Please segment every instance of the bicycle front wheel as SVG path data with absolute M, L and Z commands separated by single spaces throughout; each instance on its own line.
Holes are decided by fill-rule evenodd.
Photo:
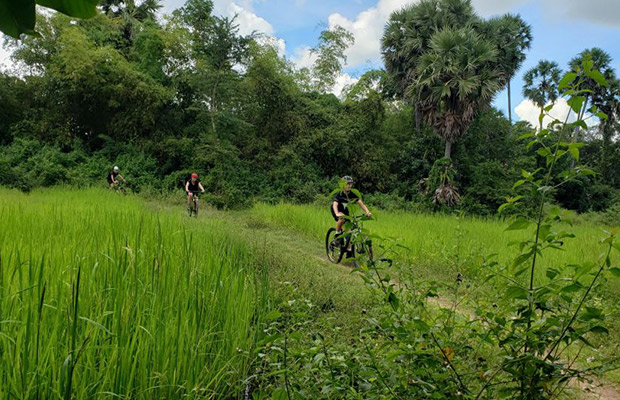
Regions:
M 336 264 L 340 262 L 344 254 L 345 250 L 343 245 L 339 244 L 336 238 L 336 228 L 330 228 L 327 232 L 325 240 L 325 244 L 327 257 L 331 262 Z

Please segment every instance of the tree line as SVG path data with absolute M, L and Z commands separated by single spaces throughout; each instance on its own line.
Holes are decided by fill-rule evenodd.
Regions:
M 158 19 L 159 0 L 103 0 L 93 18 L 76 20 L 60 13 L 37 15 L 36 34 L 5 42 L 19 68 L 18 74 L 0 73 L 0 184 L 25 189 L 59 184 L 92 185 L 102 181 L 112 165 L 119 165 L 135 190 L 168 191 L 179 189 L 191 171 L 198 171 L 208 193 L 207 200 L 219 207 L 243 207 L 255 200 L 310 202 L 329 192 L 340 175 L 354 175 L 357 187 L 379 205 L 423 210 L 454 207 L 478 214 L 494 214 L 523 170 L 542 162 L 543 158 L 526 154 L 517 144 L 520 136 L 538 127 L 516 121 L 490 106 L 492 99 L 506 87 L 511 94 L 510 83 L 523 62 L 533 39 L 529 25 L 515 14 L 486 20 L 478 16 L 468 0 L 425 0 L 392 13 L 381 40 L 385 69 L 368 71 L 338 97 L 330 92 L 346 60 L 345 49 L 353 43 L 353 35 L 338 26 L 322 31 L 313 50 L 316 60 L 311 68 L 299 68 L 280 55 L 269 39 L 258 34 L 241 35 L 235 19 L 213 15 L 212 0 L 191 0 L 167 17 Z M 554 191 L 553 201 L 577 211 L 603 211 L 618 202 L 620 149 L 617 142 L 620 89 L 610 56 L 601 48 L 584 49 L 566 68 L 569 73 L 579 75 L 584 61 L 591 62 L 609 84 L 601 87 L 596 81 L 574 113 L 600 115 L 600 124 L 574 131 L 574 141 L 586 141 L 579 160 L 600 172 Z M 544 60 L 525 74 L 524 95 L 545 111 L 559 96 L 560 69 L 556 62 Z

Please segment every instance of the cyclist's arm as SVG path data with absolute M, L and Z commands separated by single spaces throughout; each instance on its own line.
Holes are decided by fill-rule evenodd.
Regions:
M 370 217 L 372 214 L 364 203 L 363 203 L 361 199 L 359 199 L 357 203 L 362 209 L 365 213 L 366 215 Z
M 124 182 L 126 182 L 124 177 L 120 174 L 118 174 L 118 177 Z
M 190 181 L 186 182 L 185 186 L 185 190 L 188 194 L 189 192 L 189 182 Z
M 343 216 L 344 214 L 338 211 L 338 202 L 336 201 L 334 201 L 332 205 L 332 209 L 333 209 L 335 215 L 338 216 Z
M 112 184 L 116 184 L 117 182 L 113 174 L 111 172 L 109 176 L 109 177 L 111 181 Z
M 204 188 L 200 182 L 199 181 L 198 185 L 200 189 L 203 193 L 205 192 Z

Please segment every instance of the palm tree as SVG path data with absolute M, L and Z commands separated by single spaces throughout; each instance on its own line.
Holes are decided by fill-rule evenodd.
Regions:
M 569 68 L 584 80 L 581 87 L 588 90 L 584 95 L 585 99 L 584 103 L 578 115 L 578 119 L 582 119 L 585 113 L 589 101 L 599 108 L 605 107 L 605 103 L 610 99 L 610 95 L 609 88 L 600 85 L 592 79 L 584 76 L 582 66 L 584 61 L 589 60 L 593 62 L 592 69 L 600 71 L 608 82 L 616 80 L 615 72 L 611 66 L 612 60 L 611 56 L 603 50 L 595 47 L 596 48 L 587 49 L 583 51 L 569 62 Z M 573 141 L 577 141 L 578 131 L 576 128 L 573 134 Z
M 408 94 L 419 103 L 426 121 L 445 142 L 445 158 L 450 158 L 452 144 L 461 138 L 473 121 L 481 108 L 488 106 L 494 95 L 500 90 L 502 83 L 502 71 L 499 67 L 496 47 L 494 43 L 484 37 L 472 27 L 457 28 L 445 28 L 433 35 L 430 42 L 430 47 L 419 59 L 416 70 L 416 79 L 408 89 Z
M 518 70 L 525 59 L 525 50 L 530 49 L 532 38 L 531 27 L 526 23 L 517 15 L 508 14 L 501 17 L 497 17 L 489 20 L 487 26 L 488 28 L 487 37 L 494 38 L 497 45 L 498 57 L 502 65 L 502 79 L 505 83 L 507 89 L 508 107 L 508 115 L 510 123 L 509 134 L 512 134 L 512 116 L 511 93 L 511 79 Z
M 602 180 L 607 183 L 613 180 L 609 173 L 610 172 L 609 157 L 609 153 L 617 122 L 620 118 L 620 80 L 615 77 L 607 77 L 607 81 L 609 86 L 605 91 L 603 96 L 601 96 L 592 102 L 601 102 L 596 106 L 607 115 L 607 119 L 601 121 L 601 129 L 603 140 L 601 151 L 600 171 Z
M 430 0 L 406 7 L 393 13 L 386 26 L 382 40 L 382 53 L 385 64 L 386 70 L 395 82 L 397 96 L 406 97 L 407 89 L 416 78 L 416 63 L 420 56 L 428 49 L 431 38 L 438 28 L 449 25 L 463 26 L 480 22 L 469 1 L 455 0 Z M 415 112 L 416 132 L 419 133 L 421 119 L 420 106 L 417 102 L 413 102 Z
M 136 28 L 139 24 L 148 20 L 156 21 L 157 13 L 163 6 L 160 0 L 144 0 L 137 4 L 135 0 L 103 0 L 100 4 L 103 12 L 107 15 L 116 18 L 120 18 L 123 22 L 123 33 L 125 38 L 130 45 L 133 41 L 133 39 Z
M 552 61 L 541 60 L 536 66 L 527 71 L 524 75 L 524 80 L 523 95 L 532 101 L 540 108 L 542 113 L 546 104 L 555 102 L 559 96 L 558 87 L 560 79 L 561 71 L 557 63 Z M 542 131 L 542 119 L 539 126 Z

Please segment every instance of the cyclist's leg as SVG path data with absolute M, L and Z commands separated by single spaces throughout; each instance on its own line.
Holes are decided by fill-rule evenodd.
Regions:
M 193 194 L 192 192 L 188 192 L 188 207 L 191 207 L 193 198 Z

